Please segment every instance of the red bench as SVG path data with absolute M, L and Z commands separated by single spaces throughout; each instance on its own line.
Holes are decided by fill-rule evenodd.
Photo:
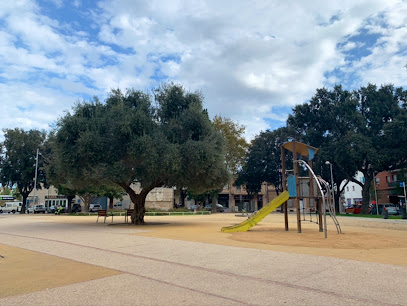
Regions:
M 112 212 L 108 213 L 107 210 L 99 210 L 97 211 L 98 213 L 97 223 L 96 221 L 97 224 L 98 222 L 99 217 L 103 217 L 104 219 L 104 224 L 105 222 L 107 217 L 111 217 L 112 219 L 112 223 L 113 221 L 113 214 Z

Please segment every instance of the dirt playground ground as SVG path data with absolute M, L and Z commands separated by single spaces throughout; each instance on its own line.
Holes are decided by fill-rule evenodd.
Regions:
M 115 217 L 112 224 L 108 218 L 105 224 L 95 223 L 96 216 L 61 216 L 47 215 L 22 217 L 48 224 L 77 224 L 103 234 L 104 229 L 114 228 L 126 230 L 129 235 L 162 238 L 169 240 L 201 242 L 209 244 L 278 251 L 283 252 L 314 255 L 396 265 L 407 266 L 407 220 L 366 219 L 351 217 L 338 217 L 344 234 L 338 235 L 332 222 L 328 220 L 328 238 L 324 239 L 324 233 L 319 232 L 317 224 L 306 221 L 302 222 L 302 233 L 297 233 L 295 215 L 289 215 L 289 222 L 290 230 L 286 233 L 284 226 L 283 214 L 275 213 L 268 216 L 248 232 L 228 233 L 221 232 L 222 227 L 242 222 L 246 218 L 233 214 L 220 213 L 211 215 L 173 216 L 145 216 L 146 225 L 135 227 L 124 223 L 124 217 Z M 40 254 L 20 247 L 0 244 L 0 298 L 37 291 L 64 285 L 112 276 L 122 272 L 95 265 L 86 264 L 56 256 Z M 19 220 L 19 215 L 9 219 Z M 67 276 L 61 279 L 60 274 Z
M 302 222 L 302 233 L 297 233 L 295 215 L 289 215 L 289 232 L 285 231 L 283 215 L 278 213 L 273 213 L 247 232 L 225 233 L 220 231 L 222 227 L 239 223 L 247 218 L 232 214 L 217 214 L 209 216 L 189 216 L 157 217 L 146 217 L 146 221 L 150 221 L 155 223 L 141 227 L 148 232 L 139 235 L 171 239 L 203 242 L 208 243 L 259 249 L 317 255 L 371 262 L 383 263 L 407 266 L 407 220 L 391 220 L 350 217 L 338 217 L 343 234 L 338 234 L 333 223 L 328 219 L 328 238 L 324 239 L 324 233 L 319 232 L 318 225 L 307 220 Z

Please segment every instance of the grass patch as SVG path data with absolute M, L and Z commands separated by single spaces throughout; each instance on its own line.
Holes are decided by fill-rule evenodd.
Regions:
M 338 216 L 353 217 L 371 218 L 376 218 L 383 219 L 383 215 L 364 214 L 337 214 Z M 388 219 L 401 219 L 401 216 L 399 215 L 389 215 Z
M 166 211 L 159 210 L 155 211 L 147 211 L 145 212 L 145 216 L 154 216 L 183 215 L 208 215 L 212 213 L 209 211 L 199 211 L 196 213 L 189 211 L 191 210 L 181 211 L 178 210 L 174 211 Z M 80 213 L 76 213 L 62 214 L 60 215 L 79 216 L 88 216 L 90 215 L 97 216 L 97 212 L 86 213 L 82 212 Z M 125 215 L 125 211 L 112 211 L 109 210 L 109 214 L 110 216 L 110 212 L 112 212 L 114 217 L 115 216 L 123 216 Z

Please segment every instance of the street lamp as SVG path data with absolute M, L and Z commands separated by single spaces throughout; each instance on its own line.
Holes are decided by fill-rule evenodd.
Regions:
M 36 189 L 37 180 L 38 164 L 39 149 L 37 149 L 36 156 L 35 174 L 34 183 L 34 192 L 33 205 L 35 205 L 36 197 L 36 191 L 37 187 Z M 29 213 L 28 209 L 27 207 L 27 212 Z
M 325 164 L 330 166 L 331 183 L 332 193 L 332 200 L 334 204 L 335 195 L 334 188 L 333 174 L 332 165 L 332 163 L 330 161 L 326 161 Z M 334 209 L 335 212 L 335 205 L 333 205 Z M 340 214 L 340 211 L 339 212 Z

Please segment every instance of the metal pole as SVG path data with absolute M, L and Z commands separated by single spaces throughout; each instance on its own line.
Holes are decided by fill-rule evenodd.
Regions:
M 36 197 L 36 189 L 37 177 L 38 161 L 39 149 L 37 149 L 36 156 L 35 174 L 34 185 L 34 194 L 33 205 L 35 205 Z
M 327 238 L 327 232 L 326 213 L 326 208 L 325 199 L 321 185 L 319 182 L 317 177 L 313 171 L 309 166 L 307 163 L 302 160 L 294 160 L 294 164 L 296 162 L 300 162 L 304 164 L 308 169 L 311 173 L 315 179 L 318 187 L 320 190 L 323 202 L 323 207 L 324 225 L 324 230 L 325 238 Z
M 335 194 L 334 187 L 333 174 L 332 163 L 330 163 L 330 170 L 331 178 L 332 194 L 332 200 L 333 206 L 333 210 L 336 214 L 335 199 Z
M 378 206 L 378 200 L 376 188 L 376 180 L 375 173 L 373 173 L 374 175 L 374 187 L 375 193 L 376 209 L 377 215 L 379 215 Z

